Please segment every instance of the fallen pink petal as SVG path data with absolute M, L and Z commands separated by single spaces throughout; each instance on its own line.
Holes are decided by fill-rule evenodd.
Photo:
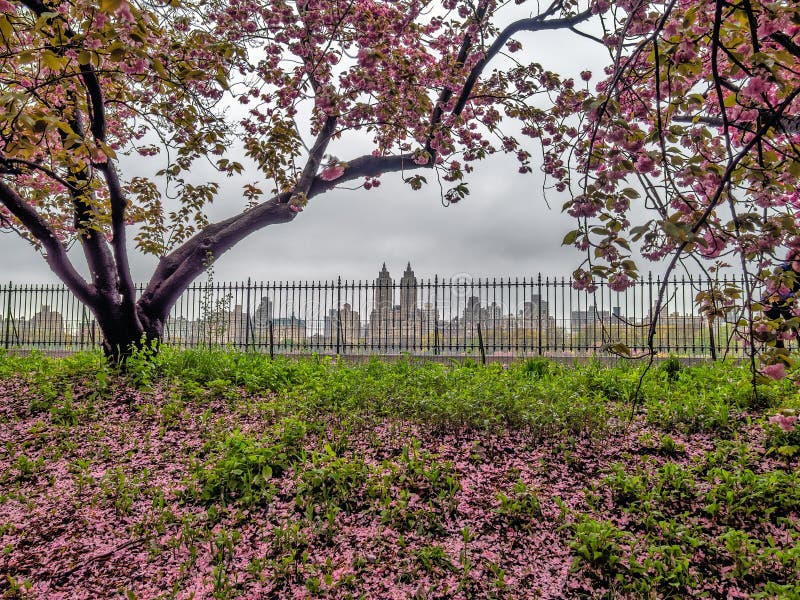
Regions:
M 668 380 L 664 368 L 649 372 L 636 405 L 626 399 L 642 376 L 639 368 L 569 367 L 542 361 L 481 367 L 402 362 L 347 366 L 324 359 L 271 359 L 257 355 L 202 351 L 178 352 L 164 348 L 153 361 L 157 378 L 146 380 L 133 361 L 124 375 L 105 365 L 99 353 L 58 360 L 0 355 L 0 531 L 2 591 L 8 597 L 67 598 L 132 597 L 219 598 L 585 598 L 620 593 L 627 597 L 787 597 L 798 591 L 794 554 L 798 540 L 797 455 L 785 455 L 796 436 L 793 396 L 771 396 L 786 405 L 778 414 L 741 396 L 747 370 L 728 365 L 684 367 Z

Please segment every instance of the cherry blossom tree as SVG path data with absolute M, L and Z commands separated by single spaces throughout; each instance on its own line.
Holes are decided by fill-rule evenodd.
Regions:
M 579 221 L 564 241 L 588 252 L 586 264 L 575 273 L 579 287 L 591 289 L 598 278 L 606 278 L 612 289 L 625 290 L 638 275 L 637 250 L 647 259 L 665 264 L 664 282 L 684 259 L 696 260 L 714 270 L 734 266 L 746 275 L 746 290 L 714 290 L 698 296 L 708 314 L 723 314 L 742 296 L 750 342 L 755 337 L 774 345 L 776 337 L 786 336 L 794 323 L 758 323 L 761 297 L 755 290 L 786 292 L 793 284 L 791 272 L 773 270 L 790 249 L 800 246 L 798 181 L 800 163 L 800 5 L 792 1 L 741 0 L 626 0 L 612 3 L 611 10 L 603 15 L 604 39 L 612 59 L 603 79 L 584 101 L 580 132 L 549 145 L 545 169 L 571 196 L 564 208 Z M 774 346 L 764 354 L 769 363 L 789 361 L 787 350 Z M 575 124 L 564 120 L 559 132 Z M 653 321 L 650 331 L 651 348 L 656 325 Z
M 292 221 L 313 198 L 345 183 L 369 189 L 379 186 L 381 174 L 398 173 L 416 190 L 432 175 L 450 187 L 442 192 L 445 202 L 456 202 L 468 193 L 465 178 L 475 162 L 499 151 L 516 154 L 522 172 L 530 171 L 531 155 L 515 133 L 540 138 L 555 122 L 546 104 L 555 103 L 557 117 L 577 110 L 583 97 L 572 81 L 551 73 L 519 51 L 525 34 L 545 30 L 575 32 L 604 9 L 584 0 L 556 0 L 543 7 L 534 2 L 387 0 L 238 0 L 154 2 L 139 0 L 0 0 L 0 228 L 18 233 L 40 248 L 50 267 L 94 313 L 103 332 L 106 353 L 119 359 L 142 340 L 159 340 L 168 314 L 181 293 L 206 267 L 243 238 L 267 226 Z M 209 164 L 221 176 L 244 176 L 242 198 L 224 200 L 233 207 L 228 219 L 210 223 L 203 209 L 218 195 L 218 184 L 210 179 L 197 183 L 198 172 L 208 172 Z M 129 267 L 129 233 L 139 250 L 159 256 L 158 266 L 144 291 L 137 298 Z M 145 155 L 154 168 L 148 177 L 124 177 L 125 155 Z M 348 135 L 370 138 L 373 151 L 361 156 L 345 156 Z M 263 190 L 235 157 L 238 144 L 272 188 Z M 82 248 L 90 276 L 84 279 L 67 250 L 75 243 Z

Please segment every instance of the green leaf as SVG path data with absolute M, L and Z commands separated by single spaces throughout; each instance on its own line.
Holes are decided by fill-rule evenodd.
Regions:
M 562 245 L 572 245 L 577 239 L 581 232 L 580 230 L 572 230 L 563 238 Z
M 662 221 L 661 225 L 664 231 L 668 236 L 674 240 L 681 241 L 685 241 L 687 238 L 687 233 L 683 227 L 670 221 Z
M 166 79 L 168 78 L 167 74 L 162 61 L 158 58 L 154 58 L 152 62 L 152 67 L 161 78 Z
M 404 182 L 409 184 L 413 190 L 417 190 L 421 189 L 422 185 L 427 183 L 426 177 L 419 175 L 415 175 L 415 176 L 404 179 Z
M 7 43 L 10 39 L 13 36 L 14 32 L 13 26 L 5 15 L 1 15 L 0 18 L 0 32 Z
M 57 55 L 53 52 L 49 50 L 45 50 L 42 54 L 41 59 L 42 64 L 48 68 L 52 70 L 57 70 L 61 69 L 64 65 L 65 60 Z
M 109 59 L 114 62 L 120 62 L 125 59 L 126 53 L 126 49 L 121 45 L 119 45 L 114 47 L 111 51 L 109 55 Z
M 30 51 L 24 51 L 17 54 L 17 61 L 21 64 L 25 64 L 33 62 L 36 58 L 34 53 Z
M 100 0 L 100 8 L 102 11 L 111 13 L 115 12 L 119 9 L 122 4 L 122 0 Z
M 105 155 L 110 159 L 116 159 L 117 155 L 114 149 L 109 145 L 103 142 L 97 141 L 98 145 Z

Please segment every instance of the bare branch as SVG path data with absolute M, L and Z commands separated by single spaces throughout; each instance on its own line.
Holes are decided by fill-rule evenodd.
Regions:
M 122 188 L 115 166 L 111 161 L 96 166 L 104 175 L 108 188 L 111 207 L 112 225 L 112 245 L 116 267 L 117 276 L 124 306 L 132 310 L 135 304 L 135 287 L 132 279 L 127 251 L 126 238 L 125 211 L 128 204 L 127 198 Z
M 570 29 L 592 17 L 591 9 L 570 17 L 555 19 L 543 19 L 542 15 L 532 18 L 519 20 L 506 27 L 498 36 L 485 54 L 483 59 L 474 66 L 467 79 L 452 114 L 459 115 L 466 104 L 474 87 L 486 66 L 502 49 L 505 44 L 516 34 L 522 32 L 531 32 L 562 29 Z

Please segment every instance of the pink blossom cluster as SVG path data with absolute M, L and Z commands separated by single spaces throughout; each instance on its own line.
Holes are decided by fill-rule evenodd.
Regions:
M 615 31 L 604 40 L 618 59 L 605 70 L 607 77 L 597 83 L 595 92 L 582 100 L 583 126 L 571 143 L 547 147 L 543 170 L 565 188 L 575 192 L 564 208 L 578 219 L 589 219 L 590 240 L 575 240 L 586 250 L 611 246 L 619 235 L 626 236 L 632 226 L 654 230 L 654 222 L 668 221 L 679 226 L 641 238 L 643 257 L 658 262 L 674 252 L 697 252 L 703 260 L 716 260 L 735 253 L 752 265 L 766 256 L 782 256 L 789 241 L 798 234 L 797 215 L 786 210 L 797 199 L 798 130 L 796 123 L 800 108 L 800 79 L 792 66 L 798 57 L 800 7 L 796 4 L 745 3 L 719 16 L 714 1 L 594 3 L 595 11 L 614 6 Z M 631 259 L 633 250 L 615 255 L 588 257 L 613 273 L 619 272 L 622 261 Z M 615 194 L 629 185 L 641 200 L 622 210 L 612 210 Z M 762 215 L 758 224 L 741 228 L 741 215 Z M 765 117 L 773 119 L 774 125 L 763 127 Z M 645 215 L 636 209 L 645 206 L 652 209 Z M 575 170 L 582 174 L 576 186 Z M 561 170 L 564 161 L 572 167 Z
M 800 422 L 800 417 L 796 414 L 789 414 L 781 412 L 768 418 L 769 423 L 778 427 L 785 432 L 790 432 L 795 430 Z

